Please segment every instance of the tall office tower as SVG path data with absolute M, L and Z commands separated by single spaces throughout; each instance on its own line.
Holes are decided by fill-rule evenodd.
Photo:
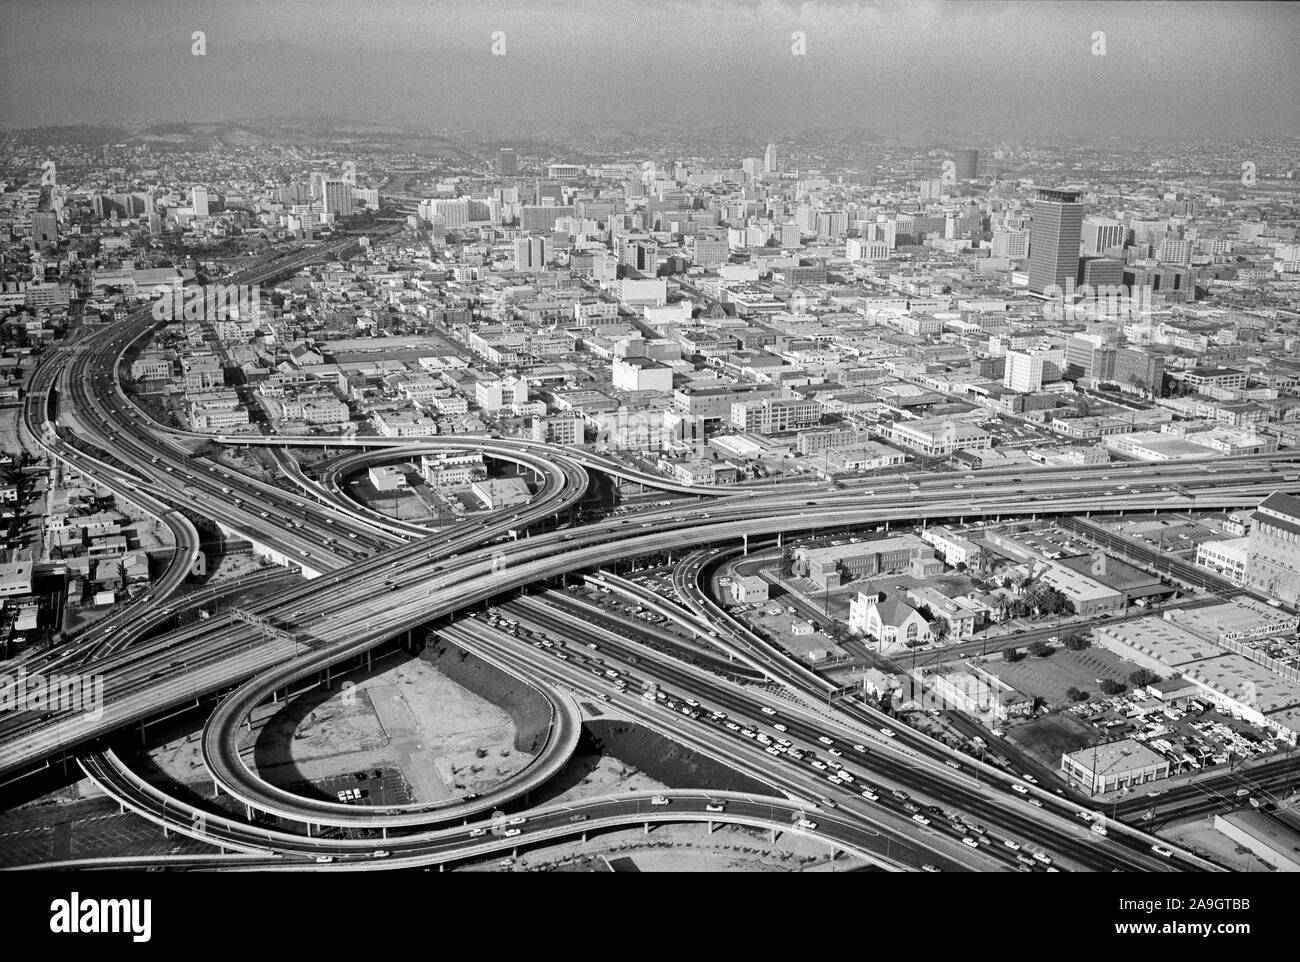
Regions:
M 517 154 L 515 148 L 503 148 L 499 151 L 498 160 L 499 172 L 501 176 L 510 177 L 518 175 L 519 170 Z
M 321 184 L 324 213 L 328 216 L 332 214 L 336 216 L 350 216 L 353 211 L 352 189 L 350 184 L 341 179 L 324 179 Z
M 1030 292 L 1041 294 L 1052 285 L 1062 290 L 1077 277 L 1080 254 L 1080 244 L 1084 211 L 1080 190 L 1040 189 L 1037 193 L 1031 227 L 1028 271 Z
M 524 237 L 514 240 L 514 251 L 515 269 L 521 271 L 530 270 L 534 271 L 543 270 L 550 259 L 550 242 L 544 237 Z
M 1122 247 L 1127 231 L 1123 223 L 1109 218 L 1089 217 L 1083 222 L 1082 235 L 1085 255 L 1101 255 L 1111 248 Z
M 52 212 L 34 212 L 32 216 L 32 238 L 37 243 L 57 243 L 59 235 L 58 226 L 58 220 L 56 214 Z
M 1042 389 L 1044 366 L 1044 357 L 1040 352 L 1008 350 L 1006 354 L 1006 364 L 1003 381 L 1003 386 L 1020 393 L 1034 393 Z
M 202 217 L 209 216 L 209 196 L 206 187 L 200 186 L 196 186 L 192 188 L 190 193 L 191 205 L 194 209 L 195 216 Z
M 764 171 L 769 173 L 778 171 L 777 147 L 775 143 L 769 143 L 766 148 L 764 158 Z
M 760 167 L 761 161 L 757 158 L 745 158 L 742 162 L 742 172 L 750 179 L 757 177 L 760 172 Z
M 978 175 L 978 165 L 979 153 L 977 149 L 961 149 L 953 151 L 952 158 L 956 167 L 955 176 L 958 181 L 975 180 Z

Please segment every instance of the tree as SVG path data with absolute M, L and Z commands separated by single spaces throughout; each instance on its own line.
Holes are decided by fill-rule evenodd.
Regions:
M 944 643 L 950 635 L 951 627 L 949 623 L 944 619 L 937 619 L 930 624 L 930 631 L 934 642 L 938 644 Z
M 1002 655 L 1004 661 L 1011 663 L 1017 662 L 1021 660 L 1025 657 L 1025 653 L 1017 648 L 1011 647 L 1003 650 Z
M 1126 685 L 1122 682 L 1108 678 L 1101 680 L 1099 687 L 1103 693 L 1109 696 L 1117 695 L 1121 693 L 1126 689 Z
M 1063 640 L 1065 646 L 1068 650 L 1075 651 L 1085 650 L 1090 647 L 1091 642 L 1087 635 L 1077 631 L 1066 634 Z
M 1041 658 L 1049 656 L 1052 652 L 1053 648 L 1045 642 L 1041 640 L 1036 640 L 1028 648 L 1029 653 Z
M 1068 700 L 1074 702 L 1084 701 L 1088 699 L 1088 693 L 1072 686 L 1067 689 L 1065 695 Z
M 1149 669 L 1141 668 L 1129 674 L 1129 683 L 1135 688 L 1141 688 L 1154 683 L 1160 680 L 1160 676 Z

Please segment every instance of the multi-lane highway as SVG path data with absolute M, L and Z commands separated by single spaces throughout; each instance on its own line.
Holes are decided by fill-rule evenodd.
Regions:
M 239 758 L 237 727 L 277 693 L 323 682 L 366 657 L 376 646 L 433 622 L 443 625 L 483 601 L 640 555 L 685 553 L 691 548 L 914 521 L 1044 514 L 1069 518 L 1097 511 L 1161 511 L 1252 506 L 1273 490 L 1300 490 L 1289 469 L 1300 454 L 1223 460 L 1212 469 L 1199 463 L 983 471 L 965 476 L 930 472 L 849 485 L 802 481 L 698 489 L 583 450 L 493 437 L 397 439 L 234 436 L 215 439 L 218 444 L 267 448 L 296 491 L 251 478 L 192 452 L 214 438 L 155 424 L 133 404 L 121 381 L 122 359 L 153 327 L 146 310 L 84 336 L 44 362 L 25 410 L 30 436 L 62 464 L 95 473 L 97 481 L 163 519 L 184 508 L 311 577 L 231 614 L 145 637 L 167 619 L 168 598 L 188 570 L 178 561 L 138 608 L 145 620 L 110 644 L 108 631 L 50 659 L 87 662 L 106 678 L 102 716 L 13 716 L 0 725 L 0 774 L 12 773 L 110 735 L 124 726 L 230 691 L 205 728 L 204 756 L 216 784 L 252 809 L 311 825 L 366 826 L 404 843 L 438 820 L 482 814 L 486 805 L 519 798 L 554 773 L 572 748 L 579 722 L 563 689 L 598 699 L 592 674 L 483 626 L 459 624 L 443 631 L 544 692 L 556 710 L 552 736 L 538 761 L 488 799 L 425 811 L 373 812 L 294 797 L 266 783 Z M 904 726 L 882 745 L 882 716 L 851 702 L 786 727 L 808 745 L 820 724 L 873 744 L 852 761 L 854 778 L 879 778 L 1039 846 L 1085 868 L 1206 867 L 1188 855 L 1172 861 L 1150 855 L 1150 838 L 1134 831 L 1084 839 L 1067 806 L 1050 795 L 1029 806 L 997 770 L 984 771 Z M 681 660 L 686 651 L 663 636 L 649 649 L 580 617 L 580 609 L 543 610 L 521 601 L 536 628 L 600 635 L 622 657 L 638 644 L 636 670 L 653 684 L 673 685 L 719 711 L 760 724 L 749 680 L 765 676 L 807 703 L 824 706 L 827 682 L 745 631 L 695 585 L 684 590 L 687 607 L 671 617 L 698 626 L 701 644 L 719 651 Z M 535 491 L 528 504 L 430 532 L 358 506 L 334 483 L 341 472 L 435 450 L 472 450 L 528 473 Z M 701 734 L 697 719 L 662 715 L 656 707 L 644 720 L 792 793 L 828 777 L 773 757 L 724 727 Z M 668 500 L 590 524 L 571 523 L 595 473 L 661 490 Z M 817 820 L 856 827 L 855 850 L 869 852 L 883 825 L 906 820 L 901 798 L 879 806 L 846 789 L 844 805 L 824 804 Z M 947 820 L 930 834 L 979 866 L 1018 864 L 1009 845 L 989 857 L 980 844 L 953 838 L 957 823 Z M 319 482 L 308 479 L 285 448 L 307 446 L 359 449 L 333 462 Z M 86 767 L 112 791 L 129 796 L 130 772 L 110 755 L 90 755 Z M 333 251 L 317 250 L 261 266 L 237 280 L 253 284 Z M 135 787 L 132 801 L 162 820 L 184 808 Z M 48 422 L 48 396 L 57 386 L 60 423 L 76 432 L 75 446 Z M 448 834 L 442 853 L 470 854 L 486 843 Z M 175 528 L 180 559 L 198 543 L 188 518 Z M 290 851 L 239 837 L 244 825 L 230 839 L 260 851 Z M 629 819 L 626 805 L 592 819 Z M 431 849 L 400 854 L 429 859 Z M 302 851 L 321 851 L 317 836 Z M 727 678 L 723 656 L 736 668 Z

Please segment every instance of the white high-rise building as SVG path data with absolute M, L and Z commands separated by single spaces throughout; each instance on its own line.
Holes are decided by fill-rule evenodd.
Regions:
M 321 184 L 324 209 L 325 216 L 350 216 L 353 210 L 352 185 L 341 179 L 324 179 Z
M 1044 357 L 1036 352 L 1009 350 L 1006 353 L 1006 363 L 1003 382 L 1003 386 L 1019 393 L 1035 393 L 1042 389 Z
M 766 148 L 764 159 L 764 171 L 769 173 L 778 171 L 778 166 L 777 147 L 775 143 L 769 143 Z
M 209 195 L 206 187 L 200 186 L 193 186 L 190 191 L 191 205 L 194 209 L 194 213 L 196 217 L 204 217 L 209 216 Z
M 1085 218 L 1083 226 L 1084 255 L 1099 255 L 1114 247 L 1122 247 L 1126 232 L 1124 224 L 1118 220 L 1096 217 Z
M 1004 227 L 998 227 L 992 232 L 991 253 L 993 257 L 1014 260 L 1021 260 L 1028 256 L 1029 231 Z

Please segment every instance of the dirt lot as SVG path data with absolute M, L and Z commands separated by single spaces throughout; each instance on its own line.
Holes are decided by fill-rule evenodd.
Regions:
M 1096 739 L 1096 734 L 1092 729 L 1068 714 L 1058 713 L 1008 728 L 1008 739 L 1041 762 L 1054 770 L 1059 769 L 1061 756 L 1092 745 Z
M 312 691 L 290 702 L 268 718 L 256 733 L 252 749 L 257 769 L 270 783 L 331 798 L 336 788 L 334 777 L 357 771 L 393 769 L 403 774 L 413 801 L 432 802 L 490 789 L 527 766 L 535 750 L 520 750 L 519 731 L 509 712 L 458 683 L 422 658 L 389 659 L 368 676 L 356 678 L 353 687 L 339 685 L 331 692 Z M 539 747 L 545 736 L 529 738 Z

